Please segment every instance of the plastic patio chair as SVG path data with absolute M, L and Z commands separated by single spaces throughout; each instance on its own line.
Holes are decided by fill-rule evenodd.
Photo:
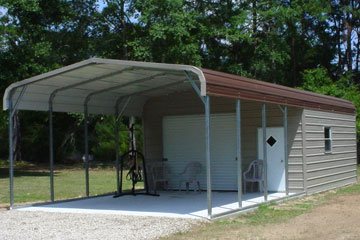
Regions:
M 263 190 L 264 182 L 264 176 L 263 171 L 264 173 L 263 164 L 263 160 L 260 160 L 256 159 L 258 160 L 253 160 L 250 164 L 248 168 L 243 174 L 243 181 L 244 187 L 243 185 L 244 193 L 246 193 L 246 184 L 247 182 L 251 182 L 251 190 L 253 193 L 253 184 L 257 182 L 258 182 L 260 192 L 264 191 Z
M 186 183 L 186 190 L 189 191 L 189 187 L 190 183 L 196 184 L 197 185 L 197 189 L 200 193 L 201 188 L 200 187 L 200 183 L 199 176 L 202 170 L 202 166 L 201 163 L 197 162 L 189 162 L 184 169 L 179 175 L 179 191 L 181 191 L 181 187 L 184 182 Z M 194 190 L 196 191 L 196 189 L 194 186 Z
M 150 174 L 152 179 L 151 179 L 153 184 L 153 188 L 155 195 L 157 192 L 157 187 L 158 183 L 164 183 L 166 191 L 167 189 L 168 191 L 168 182 L 169 182 L 167 177 L 170 172 L 170 168 L 168 167 L 166 163 L 162 162 L 154 162 L 150 164 L 149 169 Z

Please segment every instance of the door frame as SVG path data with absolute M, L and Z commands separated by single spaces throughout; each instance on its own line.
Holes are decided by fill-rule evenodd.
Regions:
M 281 130 L 280 135 L 282 139 L 283 142 L 279 149 L 282 149 L 283 156 L 279 157 L 282 158 L 283 167 L 282 178 L 281 182 L 283 182 L 282 186 L 275 191 L 278 192 L 286 192 L 287 179 L 286 178 L 286 168 L 287 170 L 286 163 L 286 153 L 284 150 L 286 145 L 285 141 L 286 141 L 284 136 L 285 128 L 282 126 L 278 126 L 274 127 L 266 127 L 266 133 L 268 134 L 273 130 L 277 129 Z M 258 127 L 257 130 L 257 158 L 260 159 L 260 152 L 262 155 L 262 151 L 260 151 L 259 144 L 263 144 L 261 140 L 259 143 L 259 134 L 263 135 L 262 127 Z M 267 172 L 268 172 L 267 177 L 267 181 L 268 187 L 271 180 L 271 178 L 269 178 L 269 167 L 271 167 L 269 163 L 269 154 L 267 154 L 267 162 L 268 160 L 267 168 Z M 269 147 L 266 148 L 269 149 Z

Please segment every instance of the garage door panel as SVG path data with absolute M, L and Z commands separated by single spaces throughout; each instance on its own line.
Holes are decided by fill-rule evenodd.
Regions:
M 202 189 L 206 190 L 205 147 L 205 120 L 203 115 L 185 115 L 181 116 L 165 116 L 163 119 L 163 134 L 164 158 L 168 158 L 168 163 L 173 173 L 180 173 L 185 167 L 188 162 L 197 161 L 201 163 L 203 167 L 200 179 Z M 237 181 L 236 170 L 237 162 L 235 161 L 236 153 L 236 144 L 235 119 L 235 114 L 213 114 L 211 117 L 210 135 L 211 153 L 212 186 L 214 190 L 237 190 Z M 174 189 L 178 188 L 179 176 L 175 174 L 171 174 L 170 188 Z M 181 186 L 184 190 L 185 185 Z

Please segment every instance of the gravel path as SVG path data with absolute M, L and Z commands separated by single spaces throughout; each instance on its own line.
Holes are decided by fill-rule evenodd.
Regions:
M 10 211 L 0 211 L 0 239 L 5 239 L 9 240 L 18 239 L 76 239 L 99 239 L 104 240 L 109 239 L 113 240 L 118 239 L 154 239 L 181 231 L 185 231 L 195 225 L 200 224 L 201 220 L 173 218 L 153 217 L 126 216 L 118 215 L 84 214 L 55 213 L 37 212 L 22 212 L 14 210 Z

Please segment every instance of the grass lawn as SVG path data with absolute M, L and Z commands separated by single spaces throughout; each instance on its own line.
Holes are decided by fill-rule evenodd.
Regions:
M 19 204 L 29 202 L 38 202 L 49 201 L 50 197 L 49 188 L 49 172 L 48 167 L 44 166 L 40 167 L 23 163 L 16 163 L 14 175 L 14 198 L 16 204 Z M 81 165 L 68 167 L 64 166 L 55 166 L 54 180 L 55 196 L 55 200 L 83 197 L 85 196 L 85 172 Z M 90 192 L 91 196 L 113 192 L 116 190 L 116 173 L 115 168 L 106 167 L 108 168 L 90 168 L 89 172 Z M 9 202 L 9 181 L 8 176 L 9 172 L 4 160 L 0 165 L 0 204 L 6 206 Z M 124 174 L 123 180 L 124 184 L 124 189 L 131 189 L 131 182 L 127 181 Z M 141 182 L 137 186 L 142 187 Z

